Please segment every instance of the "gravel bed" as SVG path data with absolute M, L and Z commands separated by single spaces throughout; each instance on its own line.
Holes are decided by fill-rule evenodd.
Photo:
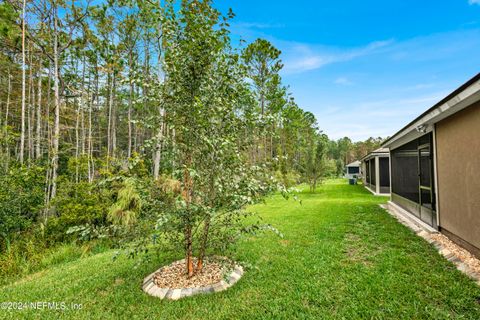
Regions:
M 448 238 L 444 235 L 439 233 L 430 234 L 430 238 L 435 241 L 441 244 L 442 247 L 447 250 L 452 254 L 459 260 L 464 263 L 467 267 L 478 275 L 480 275 L 480 260 L 473 255 L 469 252 L 453 242 Z
M 196 272 L 193 277 L 189 278 L 186 272 L 186 263 L 183 261 L 177 261 L 160 269 L 154 276 L 154 282 L 158 287 L 175 289 L 180 288 L 190 288 L 201 287 L 214 284 L 220 282 L 224 277 L 229 268 L 229 266 L 221 261 L 210 259 L 204 261 L 202 272 Z M 193 260 L 194 266 L 198 263 L 195 257 Z
M 186 273 L 186 266 L 185 259 L 178 261 L 172 263 L 159 269 L 145 278 L 142 285 L 142 290 L 149 295 L 162 299 L 176 300 L 199 294 L 206 294 L 218 292 L 226 290 L 240 280 L 244 272 L 241 266 L 226 258 L 215 256 L 204 260 L 203 268 L 201 272 L 197 272 L 194 276 L 189 278 Z M 195 266 L 198 259 L 194 259 Z

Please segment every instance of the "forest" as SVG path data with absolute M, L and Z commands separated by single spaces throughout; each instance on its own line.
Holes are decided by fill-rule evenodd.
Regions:
M 188 275 L 201 270 L 203 258 L 209 254 L 222 252 L 242 234 L 276 229 L 257 221 L 246 227 L 243 218 L 251 215 L 243 209 L 269 194 L 280 190 L 287 198 L 295 192 L 290 189 L 301 183 L 309 184 L 312 191 L 326 178 L 343 176 L 345 164 L 358 159 L 380 146 L 382 137 L 355 142 L 347 137 L 334 141 L 320 128 L 314 114 L 302 109 L 281 77 L 283 65 L 280 51 L 266 39 L 233 41 L 230 24 L 236 19 L 233 11 L 223 13 L 217 10 L 211 0 L 155 1 L 151 0 L 87 1 L 49 0 L 7 0 L 0 3 L 0 265 L 2 275 L 13 276 L 39 268 L 45 255 L 66 244 L 82 246 L 83 252 L 108 248 L 126 248 L 130 255 L 135 256 L 153 243 L 162 242 L 167 247 L 185 252 Z

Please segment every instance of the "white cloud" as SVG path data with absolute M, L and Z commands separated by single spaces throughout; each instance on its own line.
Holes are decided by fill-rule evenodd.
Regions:
M 337 78 L 334 82 L 335 84 L 344 85 L 353 85 L 353 82 L 348 79 L 349 78 L 344 77 L 341 77 Z
M 293 74 L 318 69 L 329 64 L 343 62 L 352 60 L 356 58 L 376 53 L 378 50 L 388 46 L 393 43 L 393 40 L 388 40 L 384 41 L 375 41 L 363 47 L 346 49 L 342 49 L 320 46 L 285 42 L 280 44 L 282 48 L 286 48 L 284 51 L 283 59 L 285 66 L 283 71 L 287 74 Z
M 467 2 L 471 5 L 475 5 L 474 4 L 480 5 L 480 0 L 470 0 Z
M 432 83 L 422 83 L 409 87 L 407 87 L 406 90 L 420 90 L 432 88 L 436 85 Z
M 238 23 L 233 23 L 232 26 L 237 28 L 256 29 L 265 29 L 282 28 L 285 26 L 284 25 L 276 23 L 274 24 L 270 23 L 250 22 L 236 22 Z
M 353 103 L 346 103 L 350 106 L 339 105 L 331 106 L 314 112 L 318 120 L 320 127 L 333 139 L 338 139 L 346 136 L 350 137 L 353 141 L 365 140 L 369 137 L 385 137 L 390 136 L 429 107 L 446 95 L 448 91 L 437 91 L 405 98 L 398 96 L 381 99 L 365 100 L 360 100 Z

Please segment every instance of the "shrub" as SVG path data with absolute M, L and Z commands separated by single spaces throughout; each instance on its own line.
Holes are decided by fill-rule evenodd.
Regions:
M 15 234 L 27 229 L 37 220 L 41 212 L 44 202 L 44 179 L 45 172 L 43 167 L 31 165 L 30 168 L 24 167 L 11 167 L 7 173 L 0 176 L 0 252 Z
M 110 208 L 108 215 L 109 220 L 114 224 L 128 226 L 134 224 L 137 218 L 137 216 L 142 207 L 142 201 L 140 196 L 135 185 L 135 179 L 131 178 L 127 178 L 124 182 L 122 188 L 118 191 L 117 200 Z
M 301 177 L 297 172 L 292 172 L 292 171 L 285 173 L 280 172 L 282 171 L 277 171 L 276 170 L 275 175 L 276 180 L 282 182 L 283 185 L 288 188 L 294 187 L 300 183 Z
M 57 196 L 52 204 L 54 208 L 55 216 L 49 219 L 46 225 L 46 233 L 49 241 L 54 242 L 66 240 L 66 231 L 71 227 L 84 224 L 99 225 L 103 225 L 107 223 L 107 215 L 109 207 L 112 205 L 112 193 L 106 186 L 84 182 L 76 183 L 63 180 Z

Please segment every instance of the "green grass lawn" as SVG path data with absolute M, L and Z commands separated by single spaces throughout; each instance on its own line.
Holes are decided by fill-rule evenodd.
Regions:
M 179 301 L 162 301 L 144 294 L 140 288 L 143 277 L 178 257 L 167 254 L 138 268 L 134 268 L 135 262 L 123 257 L 113 263 L 111 251 L 56 266 L 0 288 L 0 302 L 11 301 L 20 302 L 41 301 L 83 304 L 80 311 L 0 311 L 0 319 L 10 318 L 143 319 L 354 319 L 362 318 L 391 319 L 480 319 L 480 288 L 437 253 L 433 247 L 398 222 L 377 205 L 387 199 L 375 197 L 360 186 L 348 186 L 344 180 L 334 180 L 320 186 L 315 194 L 310 194 L 307 189 L 301 194 L 302 204 L 276 196 L 269 198 L 267 203 L 253 207 L 261 216 L 284 234 L 283 240 L 270 232 L 237 244 L 235 259 L 252 265 L 235 286 L 224 292 L 187 298 Z

